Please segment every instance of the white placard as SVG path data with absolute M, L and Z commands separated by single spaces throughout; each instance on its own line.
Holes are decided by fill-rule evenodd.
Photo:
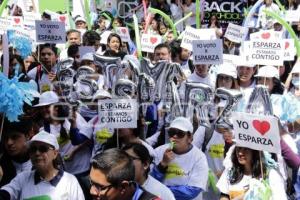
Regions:
M 10 19 L 2 18 L 0 18 L 0 33 L 1 35 L 5 33 L 5 31 L 11 27 L 11 23 L 12 23 Z
M 41 20 L 41 15 L 40 15 L 36 13 L 26 12 L 23 14 L 24 18 L 24 26 L 29 29 L 35 30 L 35 20 Z
M 68 30 L 72 27 L 70 27 L 69 19 L 69 15 L 67 14 L 54 14 L 56 15 L 51 15 L 52 19 L 52 21 L 56 21 L 61 22 L 65 24 L 65 29 Z
M 105 126 L 103 127 L 112 128 L 136 128 L 137 126 L 137 111 L 138 107 L 137 102 L 135 99 L 109 99 L 105 100 L 100 100 L 98 101 L 98 105 L 99 121 Z
M 11 20 L 12 24 L 10 25 L 14 28 L 23 28 L 24 24 L 23 17 L 17 16 L 9 16 L 8 19 Z
M 193 43 L 193 63 L 196 64 L 222 64 L 223 62 L 223 48 L 222 41 L 221 39 L 218 39 L 214 40 L 194 40 Z
M 283 40 L 257 40 L 253 41 L 250 41 L 250 47 L 249 51 L 247 51 L 243 52 L 247 55 L 249 55 L 249 59 L 250 63 L 264 65 L 270 65 L 279 66 L 283 65 L 284 57 L 284 48 L 285 48 Z
M 156 46 L 162 42 L 162 37 L 159 35 L 146 34 L 142 34 L 141 41 L 141 48 L 143 52 L 155 53 L 154 52 L 154 50 Z
M 297 10 L 287 10 L 285 13 L 285 17 L 284 17 L 286 21 L 291 22 L 298 22 L 300 19 L 300 12 Z
M 116 27 L 115 30 L 117 34 L 121 37 L 122 42 L 128 42 L 130 41 L 130 37 L 128 28 L 126 27 Z
M 257 115 L 245 113 L 233 113 L 232 117 L 234 129 L 234 133 L 237 146 L 245 147 L 257 150 L 266 151 L 274 153 L 281 153 L 280 140 L 280 136 L 278 124 L 278 118 L 271 116 Z
M 186 27 L 185 31 L 184 31 L 182 40 L 181 47 L 187 49 L 191 51 L 193 50 L 193 46 L 192 44 L 193 40 L 211 40 L 216 39 L 216 34 L 215 29 L 197 29 L 187 26 L 189 27 Z
M 248 33 L 248 29 L 247 27 L 243 27 L 235 24 L 229 23 L 229 24 L 226 30 L 224 37 L 225 37 L 229 40 L 236 43 L 240 43 L 245 40 L 246 37 Z
M 283 32 L 282 31 L 266 30 L 261 30 L 261 31 L 250 34 L 250 40 L 260 40 L 258 39 L 265 40 L 272 40 L 281 39 L 283 34 Z
M 287 61 L 292 61 L 296 58 L 293 57 L 296 55 L 296 49 L 294 44 L 294 40 L 292 39 L 285 39 L 284 42 L 285 49 L 284 52 L 284 60 Z
M 57 43 L 55 44 L 62 43 L 66 43 L 66 37 L 65 24 L 61 22 L 49 21 L 36 21 L 36 40 L 37 42 L 46 43 Z

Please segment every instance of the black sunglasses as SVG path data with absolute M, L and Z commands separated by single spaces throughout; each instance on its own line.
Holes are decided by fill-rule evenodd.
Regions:
M 176 129 L 169 129 L 168 134 L 170 138 L 175 136 L 175 135 L 179 138 L 183 138 L 187 133 L 183 131 Z
M 43 145 L 38 145 L 40 146 L 32 145 L 34 146 L 30 146 L 29 149 L 29 153 L 36 153 L 34 152 L 39 151 L 41 153 L 45 153 L 49 151 L 50 150 L 54 150 L 54 148 L 52 147 L 47 146 Z

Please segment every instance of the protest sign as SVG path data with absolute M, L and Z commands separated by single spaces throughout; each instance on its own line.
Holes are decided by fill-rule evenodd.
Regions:
M 142 34 L 141 41 L 141 47 L 142 51 L 152 53 L 154 53 L 154 50 L 156 46 L 162 42 L 162 37 L 159 35 L 146 34 Z
M 261 30 L 261 31 L 254 33 L 250 34 L 250 40 L 257 40 L 261 39 L 266 40 L 272 40 L 281 39 L 283 34 L 284 33 L 280 31 L 268 30 Z
M 221 39 L 218 39 L 214 40 L 194 40 L 193 43 L 193 63 L 196 64 L 222 64 L 223 62 L 223 48 L 222 41 Z
M 10 25 L 14 28 L 23 28 L 24 24 L 23 19 L 23 17 L 15 16 L 9 16 L 8 18 L 11 22 L 12 24 Z
M 46 43 L 65 43 L 66 41 L 66 36 L 65 25 L 63 22 L 47 21 L 36 21 L 36 40 L 37 42 Z
M 298 22 L 300 19 L 300 12 L 297 10 L 288 10 L 285 12 L 285 16 L 284 17 L 286 21 L 291 22 Z
M 115 30 L 117 34 L 121 37 L 122 42 L 128 42 L 130 41 L 130 37 L 129 32 L 127 27 L 116 27 Z
M 136 128 L 137 126 L 137 110 L 138 108 L 137 103 L 135 99 L 109 99 L 105 100 L 99 100 L 98 102 L 99 120 L 101 124 L 105 124 L 105 127 L 110 128 Z
M 83 56 L 87 53 L 95 53 L 95 49 L 94 46 L 79 46 L 79 50 L 80 60 L 81 60 Z
M 294 59 L 295 54 L 296 56 L 296 49 L 294 44 L 294 40 L 292 39 L 285 39 L 284 42 L 284 60 L 287 61 L 293 61 Z
M 214 29 L 197 29 L 190 27 L 186 27 L 185 31 L 184 31 L 182 40 L 181 47 L 187 49 L 191 51 L 193 50 L 193 44 L 192 46 L 193 40 L 211 40 L 216 39 L 216 34 Z
M 7 29 L 11 27 L 10 24 L 11 26 L 11 20 L 9 19 L 4 18 L 0 18 L 0 33 L 1 35 L 4 34 L 4 33 Z
M 257 150 L 266 151 L 274 153 L 281 153 L 280 142 L 280 136 L 278 124 L 278 118 L 271 116 L 258 115 L 243 113 L 234 113 L 232 119 L 233 120 L 234 132 L 235 137 L 237 146 L 245 147 Z
M 72 27 L 70 27 L 69 19 L 69 15 L 67 14 L 53 14 L 55 15 L 51 15 L 52 19 L 52 21 L 56 21 L 61 22 L 65 24 L 65 29 L 68 30 Z
M 254 64 L 267 65 L 272 65 L 279 66 L 283 65 L 284 57 L 284 50 L 285 46 L 283 40 L 256 40 L 254 41 L 250 41 L 250 48 L 249 50 L 244 52 L 245 54 L 249 56 L 249 61 Z
M 244 27 L 230 23 L 227 28 L 224 37 L 225 37 L 229 40 L 236 43 L 240 43 L 245 40 L 246 37 L 248 33 L 248 28 L 246 27 Z
M 35 31 L 35 21 L 37 20 L 41 20 L 41 15 L 40 15 L 36 13 L 25 12 L 23 15 L 24 19 L 24 24 L 25 28 L 30 29 Z

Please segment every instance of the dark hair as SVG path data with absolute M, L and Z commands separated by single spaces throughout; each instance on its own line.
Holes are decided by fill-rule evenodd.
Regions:
M 119 17 L 117 17 L 112 20 L 115 21 L 115 20 L 119 22 L 123 28 L 124 24 L 123 20 Z
M 72 33 L 79 33 L 77 34 L 81 35 L 81 32 L 75 29 L 71 29 L 66 32 L 66 36 L 67 36 Z
M 107 41 L 107 45 L 108 45 L 112 38 L 115 37 L 119 40 L 120 45 L 119 50 L 121 50 L 122 45 L 122 41 L 120 36 L 119 35 L 115 33 L 112 33 L 108 36 Z
M 171 52 L 171 57 L 173 61 L 177 56 L 179 56 L 181 54 L 182 48 L 180 47 L 181 43 L 181 40 L 173 40 L 169 45 Z
M 94 46 L 96 42 L 96 41 L 100 41 L 100 39 L 101 39 L 99 34 L 95 31 L 89 30 L 90 31 L 86 31 L 83 35 L 82 40 L 83 46 Z
M 79 51 L 79 46 L 81 46 L 77 44 L 73 44 L 69 46 L 67 52 L 68 57 L 70 57 L 74 58 L 75 56 Z
M 159 44 L 155 47 L 154 52 L 159 49 L 163 48 L 167 48 L 168 52 L 171 53 L 171 49 L 169 44 L 165 43 L 160 43 L 162 44 Z
M 37 52 L 41 53 L 42 50 L 46 48 L 48 48 L 52 50 L 57 57 L 58 53 L 58 49 L 55 44 L 54 44 L 44 43 L 46 44 L 41 44 L 37 46 Z
M 274 85 L 272 91 L 271 90 L 270 95 L 273 94 L 278 94 L 282 95 L 284 92 L 284 86 L 277 78 L 273 78 L 273 81 Z
M 232 80 L 233 83 L 230 89 L 238 89 L 238 84 L 237 80 L 230 76 Z M 215 87 L 216 89 L 219 88 L 218 81 L 219 75 L 217 75 L 216 80 L 216 86 Z
M 139 143 L 131 143 L 121 148 L 125 151 L 131 149 L 132 149 L 135 154 L 136 154 L 143 164 L 147 165 L 148 163 L 149 165 L 149 166 L 146 170 L 145 174 L 143 175 L 146 177 L 148 177 L 148 173 L 150 172 L 150 164 L 152 163 L 153 159 L 148 150 L 145 146 Z
M 26 72 L 23 58 L 19 55 L 15 54 L 9 54 L 9 65 L 10 67 L 12 63 L 15 58 L 19 64 L 21 69 L 21 73 L 25 74 L 24 75 L 28 74 Z M 12 77 L 15 75 L 13 74 L 9 74 L 10 77 Z
M 134 181 L 135 175 L 135 170 L 133 162 L 129 156 L 125 151 L 115 148 L 113 148 L 105 151 L 94 156 L 94 157 L 91 164 L 94 169 L 97 169 L 101 171 L 105 175 L 108 182 L 115 186 L 119 186 L 122 182 L 123 181 Z
M 21 118 L 19 122 L 11 122 L 7 120 L 4 121 L 3 129 L 3 133 L 4 137 L 10 136 L 9 135 L 10 133 L 15 132 L 21 133 L 26 135 L 29 134 L 30 131 L 33 125 L 33 123 L 31 119 L 26 120 Z
M 215 23 L 217 27 L 217 28 L 221 28 L 221 26 L 219 22 L 218 17 L 216 15 L 212 15 L 209 19 L 209 26 L 210 26 L 212 21 L 212 17 L 215 17 L 216 18 L 216 22 Z
M 263 164 L 262 166 L 263 170 L 263 175 L 264 175 L 263 179 L 265 179 L 267 175 L 267 169 L 265 164 L 265 159 L 263 153 L 259 151 L 247 148 L 245 148 L 252 152 L 252 159 L 251 163 L 252 169 L 252 177 L 255 178 L 260 178 L 261 176 L 262 175 L 260 162 L 264 163 Z M 235 147 L 232 153 L 231 158 L 233 166 L 232 167 L 230 170 L 230 176 L 229 180 L 231 184 L 235 184 L 242 180 L 242 179 L 244 175 L 244 166 L 239 163 L 237 156 L 237 147 Z M 261 159 L 260 156 L 260 152 L 261 154 Z

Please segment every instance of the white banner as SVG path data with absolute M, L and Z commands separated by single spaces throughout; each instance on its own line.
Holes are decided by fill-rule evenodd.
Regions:
M 263 151 L 266 151 L 274 153 L 281 153 L 280 140 L 280 136 L 278 124 L 278 118 L 271 116 L 257 115 L 245 113 L 233 113 L 232 117 L 234 129 L 234 133 L 237 146 L 246 147 L 252 149 Z
M 108 128 L 136 128 L 137 126 L 137 118 L 138 108 L 137 101 L 134 99 L 108 99 L 106 100 L 102 100 L 98 101 L 98 106 L 99 120 L 101 124 Z
M 223 46 L 221 38 L 216 40 L 194 40 L 193 43 L 193 63 L 196 64 L 222 64 L 223 62 Z
M 128 28 L 126 27 L 116 27 L 115 29 L 117 34 L 121 37 L 122 42 L 128 42 L 130 41 L 130 37 Z

